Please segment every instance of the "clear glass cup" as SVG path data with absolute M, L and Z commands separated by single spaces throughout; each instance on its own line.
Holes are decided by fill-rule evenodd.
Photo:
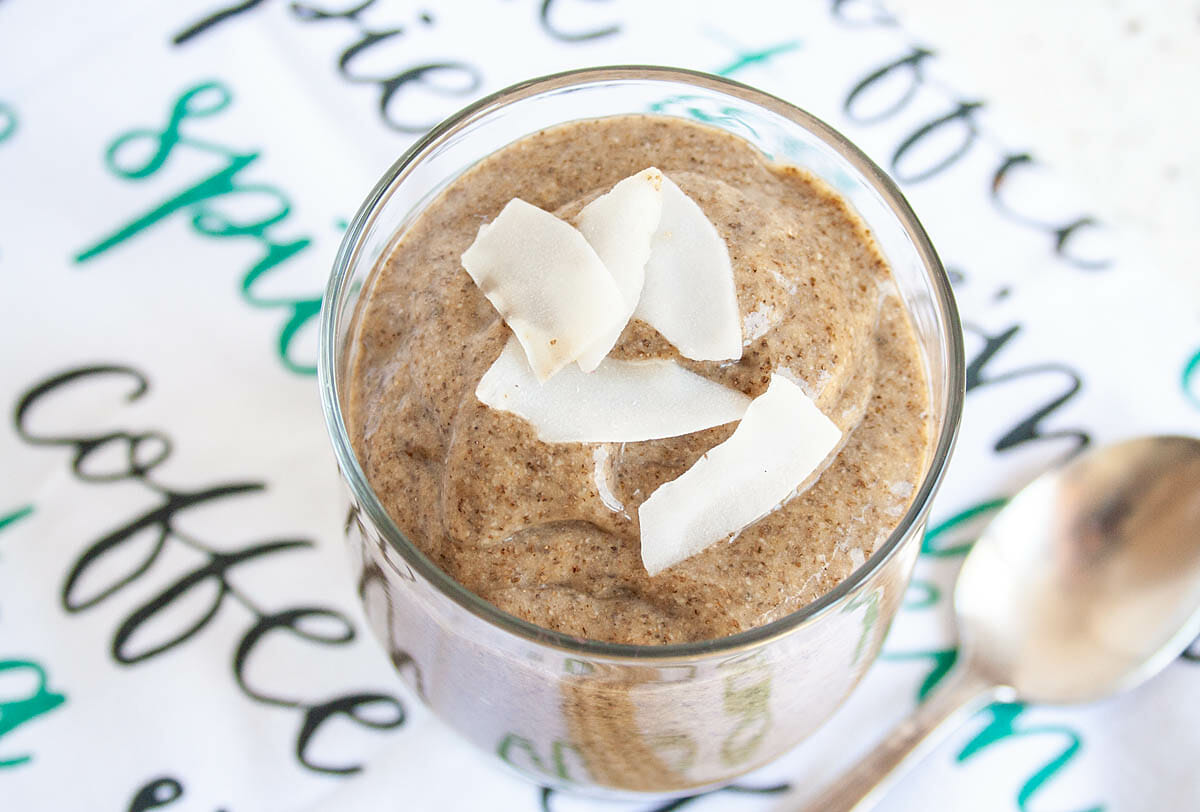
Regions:
M 945 469 L 959 424 L 965 379 L 961 330 L 948 279 L 921 225 L 892 181 L 858 149 L 823 122 L 775 97 L 718 77 L 674 69 L 618 67 L 569 72 L 522 83 L 477 102 L 433 129 L 392 166 L 369 195 L 345 234 L 326 293 L 320 329 L 319 381 L 327 425 L 350 498 L 347 532 L 367 617 L 401 675 L 439 717 L 471 741 L 542 785 L 614 797 L 689 794 L 720 786 L 780 755 L 814 732 L 851 692 L 877 655 L 911 576 L 932 497 Z M 892 267 L 897 286 L 909 310 L 928 372 L 935 447 L 914 501 L 886 543 L 834 590 L 785 618 L 732 636 L 690 644 L 641 646 L 582 640 L 533 625 L 497 609 L 452 580 L 411 543 L 390 519 L 359 467 L 342 416 L 343 380 L 354 359 L 355 315 L 374 266 L 428 202 L 464 170 L 504 145 L 545 127 L 573 120 L 639 112 L 693 118 L 737 134 L 774 159 L 804 167 L 837 189 L 863 219 Z

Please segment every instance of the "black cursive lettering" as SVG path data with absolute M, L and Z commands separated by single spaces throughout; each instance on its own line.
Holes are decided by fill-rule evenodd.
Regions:
M 394 698 L 388 695 L 376 693 L 363 693 L 338 697 L 323 703 L 306 707 L 302 726 L 296 740 L 295 754 L 298 761 L 310 770 L 329 774 L 348 775 L 361 771 L 361 766 L 356 764 L 344 765 L 321 764 L 314 761 L 309 753 L 309 744 L 325 722 L 340 715 L 362 726 L 384 731 L 404 724 L 405 716 L 403 706 Z M 372 709 L 383 714 L 382 718 L 375 718 L 371 713 Z
M 998 211 L 1007 218 L 1042 231 L 1050 237 L 1055 254 L 1076 267 L 1087 270 L 1102 270 L 1112 264 L 1109 257 L 1087 257 L 1073 250 L 1080 232 L 1102 228 L 1095 218 L 1087 215 L 1077 216 L 1058 222 L 1049 221 L 1023 213 L 1007 199 L 1005 192 L 1012 184 L 1012 178 L 1020 171 L 1028 172 L 1038 165 L 1032 155 L 1023 152 L 1006 154 L 993 175 L 990 192 L 990 199 Z
M 925 61 L 933 55 L 932 51 L 916 46 L 907 54 L 881 67 L 864 78 L 854 86 L 844 101 L 843 110 L 851 120 L 861 124 L 870 124 L 889 118 L 908 104 L 920 89 L 924 81 L 922 67 Z M 863 109 L 876 93 L 885 94 L 889 85 L 896 86 L 899 92 L 893 91 L 895 98 L 889 103 L 879 105 L 875 113 Z
M 265 0 L 248 0 L 238 3 L 209 14 L 172 37 L 173 44 L 180 45 L 196 37 L 217 25 L 252 10 L 262 4 Z
M 117 529 L 106 534 L 85 549 L 70 570 L 63 587 L 61 601 L 66 612 L 75 613 L 92 608 L 142 576 L 151 566 L 169 540 L 178 537 L 172 522 L 177 513 L 205 503 L 244 493 L 261 491 L 265 487 L 259 483 L 232 483 L 190 492 L 165 491 L 161 504 Z M 156 535 L 150 548 L 129 572 L 90 597 L 81 597 L 78 593 L 78 583 L 111 552 L 130 547 L 142 531 L 153 531 Z
M 556 40 L 574 43 L 598 39 L 619 33 L 621 29 L 620 25 L 614 24 L 586 31 L 568 32 L 560 28 L 552 18 L 554 9 L 562 4 L 557 0 L 542 0 L 539 12 L 539 22 L 543 30 Z
M 179 781 L 171 777 L 160 777 L 152 780 L 138 790 L 128 808 L 129 812 L 143 812 L 168 806 L 183 796 L 183 787 Z
M 354 628 L 342 615 L 323 608 L 310 606 L 293 608 L 280 612 L 260 616 L 258 620 L 243 636 L 234 654 L 234 677 L 240 689 L 248 696 L 262 703 L 286 707 L 299 707 L 304 703 L 300 700 L 273 696 L 251 686 L 246 675 L 247 666 L 253 652 L 261 640 L 273 632 L 280 630 L 302 639 L 321 644 L 337 645 L 352 642 L 355 638 Z M 304 627 L 303 620 L 318 619 L 327 621 L 338 628 L 333 634 L 323 634 Z
M 871 69 L 852 86 L 842 102 L 843 111 L 851 122 L 871 127 L 891 124 L 914 107 L 928 108 L 937 104 L 943 111 L 903 135 L 894 148 L 888 168 L 901 183 L 914 184 L 930 180 L 955 166 L 984 140 L 977 118 L 985 103 L 962 97 L 944 82 L 932 81 L 926 74 L 936 55 L 929 49 L 909 43 L 906 50 Z M 990 192 L 993 204 L 1008 219 L 1046 235 L 1056 257 L 1071 266 L 1086 270 L 1104 269 L 1111 263 L 1107 256 L 1094 256 L 1085 237 L 1103 228 L 1094 217 L 1076 212 L 1047 220 L 1031 216 L 1021 211 L 1003 195 L 1006 182 L 1018 169 L 1028 169 L 1034 162 L 1030 154 L 996 149 L 994 138 L 979 147 L 990 151 L 988 157 L 996 160 Z M 894 19 L 870 0 L 831 0 L 830 15 L 847 27 L 864 28 L 895 25 Z
M 184 796 L 183 785 L 175 778 L 168 776 L 163 776 L 151 780 L 137 791 L 129 805 L 128 812 L 144 812 L 169 806 Z
M 391 129 L 408 134 L 423 133 L 482 87 L 483 79 L 479 70 L 465 61 L 450 59 L 415 62 L 405 55 L 404 39 L 417 31 L 435 26 L 435 18 L 427 11 L 417 12 L 415 28 L 394 24 L 376 29 L 366 22 L 364 13 L 375 6 L 377 0 L 361 0 L 341 9 L 332 9 L 307 2 L 293 2 L 287 7 L 292 18 L 301 23 L 334 23 L 350 29 L 351 39 L 336 57 L 335 64 L 339 76 L 349 84 L 374 86 L 377 91 L 375 104 L 381 120 Z M 213 28 L 257 7 L 263 0 L 237 4 L 209 15 L 184 29 L 171 40 L 178 46 Z M 449 101 L 440 114 L 417 119 L 408 111 L 414 106 L 410 100 L 418 93 Z M 376 63 L 391 56 L 394 64 L 384 69 L 370 72 L 355 67 L 366 53 L 371 54 Z M 602 35 L 592 32 L 586 38 Z
M 976 326 L 965 325 L 964 329 L 981 337 L 984 341 L 983 346 L 967 365 L 965 386 L 968 393 L 974 390 L 1036 376 L 1050 376 L 1063 382 L 1062 392 L 1019 419 L 1017 423 L 1006 430 L 996 442 L 994 448 L 995 452 L 1003 452 L 1027 443 L 1058 439 L 1070 440 L 1069 457 L 1088 447 L 1091 441 L 1090 433 L 1080 428 L 1072 428 L 1047 430 L 1043 424 L 1047 418 L 1064 407 L 1082 388 L 1082 376 L 1064 364 L 1055 362 L 1035 364 L 1000 373 L 989 373 L 989 367 L 1005 347 L 1017 337 L 1021 329 L 1019 325 L 1014 325 L 992 336 Z
M 978 137 L 978 130 L 974 120 L 974 113 L 984 105 L 980 102 L 959 101 L 950 112 L 926 122 L 904 139 L 896 149 L 891 159 L 891 170 L 898 180 L 908 183 L 916 183 L 927 180 L 941 173 L 966 155 Z M 933 154 L 923 162 L 911 157 L 920 154 L 922 150 Z M 949 138 L 949 143 L 942 147 L 938 140 Z
M 720 793 L 726 793 L 752 795 L 775 795 L 788 792 L 792 789 L 792 785 L 787 783 L 773 785 L 755 786 L 733 784 L 705 793 L 681 797 L 647 809 L 646 812 L 672 812 L 690 805 L 703 798 Z M 542 812 L 552 812 L 551 801 L 558 791 L 544 786 L 541 792 L 541 806 Z
M 117 622 L 110 644 L 111 657 L 122 666 L 136 666 L 183 645 L 204 631 L 222 610 L 235 604 L 252 617 L 235 649 L 232 669 L 236 686 L 246 698 L 270 706 L 293 709 L 301 717 L 293 748 L 297 761 L 312 771 L 341 775 L 357 772 L 361 766 L 352 762 L 324 763 L 310 755 L 310 745 L 327 721 L 338 716 L 366 729 L 387 730 L 404 724 L 404 705 L 388 694 L 356 691 L 333 697 L 306 698 L 291 695 L 284 689 L 250 685 L 246 666 L 257 644 L 268 635 L 286 635 L 311 646 L 340 646 L 356 639 L 352 621 L 333 609 L 312 605 L 271 610 L 261 609 L 244 587 L 234 583 L 230 574 L 243 564 L 313 547 L 311 540 L 299 538 L 267 539 L 228 551 L 181 531 L 175 520 L 195 507 L 220 505 L 226 499 L 261 494 L 267 485 L 253 481 L 233 481 L 190 490 L 167 486 L 154 477 L 156 468 L 168 459 L 174 444 L 164 432 L 104 425 L 85 434 L 77 429 L 34 428 L 48 401 L 56 399 L 59 413 L 64 400 L 90 386 L 115 380 L 123 384 L 125 403 L 140 400 L 151 392 L 148 377 L 130 366 L 114 364 L 84 366 L 51 376 L 29 388 L 18 400 L 13 415 L 18 436 L 32 446 L 64 448 L 68 452 L 72 474 L 91 485 L 137 484 L 157 500 L 152 506 L 84 547 L 69 569 L 61 590 L 61 602 L 67 613 L 80 613 L 113 599 L 134 582 L 144 587 L 161 575 L 154 565 L 167 545 L 182 545 L 201 555 L 195 568 L 167 580 Z M 130 810 L 154 809 L 172 803 L 183 794 L 181 785 L 173 778 L 158 778 L 137 791 Z
M 425 683 L 420 666 L 408 652 L 397 647 L 394 642 L 398 638 L 394 627 L 395 617 L 389 610 L 385 619 L 385 637 L 388 641 L 388 653 L 394 668 L 403 675 L 408 671 L 410 683 L 415 689 L 420 698 L 427 699 Z M 365 601 L 370 590 L 377 589 L 386 594 L 386 581 L 383 571 L 373 563 L 365 563 L 358 584 L 358 593 Z M 412 580 L 411 572 L 405 573 L 395 570 L 400 577 Z
M 221 553 L 209 551 L 210 559 L 207 563 L 170 584 L 160 593 L 133 611 L 117 629 L 112 642 L 112 655 L 117 662 L 127 665 L 150 659 L 183 643 L 205 627 L 216 615 L 225 599 L 234 591 L 226 576 L 236 566 L 244 562 L 285 550 L 311 546 L 311 542 L 304 540 L 282 540 L 254 545 L 234 553 Z M 217 593 L 209 605 L 198 618 L 166 641 L 140 650 L 129 651 L 128 642 L 143 626 L 193 592 L 197 587 L 210 579 L 216 583 Z

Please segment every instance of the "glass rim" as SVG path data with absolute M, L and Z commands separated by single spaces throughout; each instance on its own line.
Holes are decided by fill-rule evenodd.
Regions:
M 445 119 L 410 146 L 375 185 L 349 224 L 339 247 L 321 305 L 317 370 L 322 409 L 337 460 L 353 496 L 392 547 L 412 569 L 459 606 L 484 621 L 525 640 L 570 654 L 616 660 L 667 661 L 736 653 L 779 638 L 835 610 L 889 561 L 913 528 L 928 516 L 932 496 L 942 480 L 957 436 L 965 392 L 965 363 L 961 323 L 948 276 L 925 230 L 895 182 L 862 151 L 830 125 L 778 97 L 726 78 L 688 69 L 634 64 L 569 70 L 523 81 L 484 97 Z M 816 135 L 859 173 L 888 206 L 913 244 L 931 282 L 948 356 L 946 414 L 928 467 L 909 508 L 883 544 L 870 557 L 831 590 L 793 612 L 764 625 L 719 638 L 673 644 L 627 644 L 581 638 L 533 624 L 501 610 L 457 582 L 410 541 L 389 516 L 367 479 L 354 451 L 344 422 L 335 371 L 337 363 L 337 308 L 350 277 L 352 263 L 373 220 L 400 176 L 434 147 L 475 120 L 513 102 L 571 86 L 648 80 L 684 84 L 729 95 L 774 113 Z

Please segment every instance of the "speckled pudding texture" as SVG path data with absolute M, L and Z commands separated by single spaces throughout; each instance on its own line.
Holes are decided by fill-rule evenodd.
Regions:
M 678 643 L 722 637 L 770 622 L 806 605 L 845 579 L 889 536 L 911 501 L 930 454 L 928 387 L 909 319 L 894 291 L 889 270 L 861 221 L 830 188 L 804 171 L 771 162 L 748 143 L 723 131 L 678 118 L 645 115 L 572 122 L 525 137 L 489 156 L 459 177 L 411 225 L 375 270 L 355 325 L 357 349 L 347 388 L 348 429 L 367 478 L 398 527 L 437 564 L 471 591 L 521 619 L 582 638 L 638 644 Z M 637 508 L 659 485 L 675 478 L 734 431 L 734 423 L 679 437 L 635 443 L 545 444 L 522 418 L 485 407 L 474 395 L 477 382 L 503 349 L 509 330 L 461 266 L 460 255 L 509 200 L 517 197 L 567 219 L 618 181 L 651 165 L 660 168 L 699 204 L 729 246 L 743 326 L 744 354 L 736 363 L 686 360 L 648 324 L 631 320 L 612 353 L 616 359 L 671 358 L 700 374 L 755 397 L 765 391 L 772 370 L 793 376 L 844 433 L 843 444 L 812 485 L 733 537 L 650 578 L 641 562 Z

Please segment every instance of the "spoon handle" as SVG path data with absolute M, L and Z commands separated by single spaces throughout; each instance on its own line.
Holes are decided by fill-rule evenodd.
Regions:
M 856 764 L 837 777 L 826 790 L 810 801 L 804 808 L 813 812 L 848 812 L 855 809 L 865 810 L 875 806 L 886 790 L 903 772 L 937 744 L 966 718 L 984 707 L 1000 695 L 1002 689 L 972 670 L 969 663 L 964 663 L 952 671 L 910 716 L 895 727 L 882 742 Z

